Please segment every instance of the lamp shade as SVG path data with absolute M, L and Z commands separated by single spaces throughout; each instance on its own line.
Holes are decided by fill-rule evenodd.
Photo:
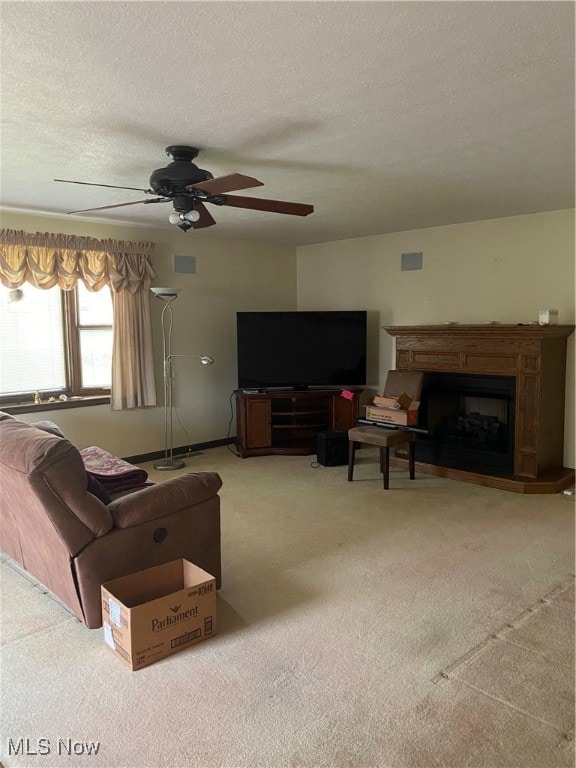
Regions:
M 178 294 L 181 290 L 180 288 L 158 287 L 151 287 L 150 290 L 156 297 L 164 299 L 171 298 L 176 298 Z

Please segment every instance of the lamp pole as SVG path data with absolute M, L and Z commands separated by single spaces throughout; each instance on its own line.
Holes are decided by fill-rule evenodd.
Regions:
M 177 357 L 198 357 L 203 365 L 211 365 L 214 361 L 212 357 L 194 354 L 182 354 L 172 355 L 171 350 L 171 343 L 173 320 L 173 313 L 170 305 L 176 299 L 180 289 L 160 288 L 151 288 L 154 295 L 165 302 L 161 316 L 163 348 L 164 409 L 165 443 L 165 453 L 164 458 L 153 463 L 156 470 L 174 470 L 185 467 L 185 462 L 179 459 L 175 459 L 173 455 L 173 383 L 174 377 L 172 360 Z M 166 315 L 168 315 L 168 323 L 166 323 Z

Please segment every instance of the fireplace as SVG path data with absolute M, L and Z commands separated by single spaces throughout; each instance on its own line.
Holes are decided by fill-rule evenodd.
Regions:
M 574 484 L 574 469 L 563 468 L 566 355 L 567 340 L 575 327 L 566 325 L 446 325 L 384 327 L 396 340 L 396 369 L 422 371 L 425 376 L 420 416 L 425 432 L 417 437 L 416 446 L 417 469 L 422 472 L 524 493 L 556 493 Z M 395 463 L 403 465 L 406 460 L 398 456 Z
M 418 424 L 428 433 L 417 433 L 415 455 L 417 460 L 447 467 L 494 475 L 513 475 L 514 456 L 515 379 L 511 377 L 486 376 L 444 373 L 425 373 Z

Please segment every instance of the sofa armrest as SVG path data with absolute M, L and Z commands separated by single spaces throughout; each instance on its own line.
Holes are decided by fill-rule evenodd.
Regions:
M 198 472 L 171 478 L 163 482 L 147 487 L 123 497 L 114 500 L 107 508 L 112 516 L 115 526 L 121 529 L 136 526 L 144 522 L 159 519 L 173 513 L 201 503 L 217 495 L 222 483 L 220 476 L 214 472 Z

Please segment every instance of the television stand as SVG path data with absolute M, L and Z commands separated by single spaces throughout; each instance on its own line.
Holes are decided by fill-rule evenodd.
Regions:
M 346 431 L 356 425 L 359 412 L 359 398 L 362 388 L 345 388 L 354 395 L 352 399 L 344 398 L 340 389 L 289 391 L 249 392 L 239 390 L 235 392 L 237 423 L 236 446 L 242 458 L 261 455 L 279 454 L 290 455 L 308 455 L 317 453 L 316 437 L 318 432 L 329 431 Z

